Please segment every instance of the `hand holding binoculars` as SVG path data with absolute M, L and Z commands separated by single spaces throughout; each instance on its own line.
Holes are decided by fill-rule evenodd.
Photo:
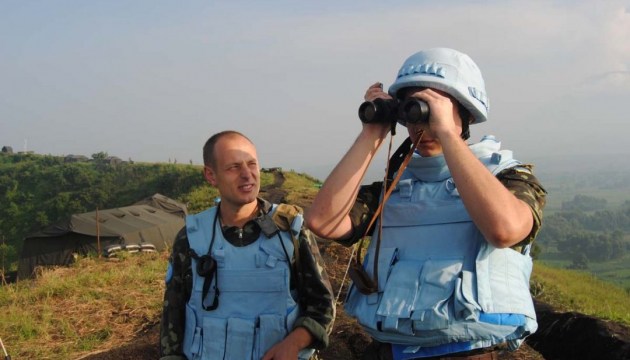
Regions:
M 372 101 L 367 101 L 362 103 L 359 108 L 358 113 L 360 120 L 365 123 L 389 123 L 394 124 L 399 121 L 403 124 L 412 123 L 412 124 L 424 122 L 428 122 L 430 111 L 427 103 L 414 97 L 410 97 L 401 102 L 395 99 L 384 99 L 378 98 Z

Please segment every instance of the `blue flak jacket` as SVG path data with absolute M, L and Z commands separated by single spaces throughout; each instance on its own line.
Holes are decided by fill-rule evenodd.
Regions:
M 423 356 L 433 356 L 486 347 L 505 342 L 513 349 L 517 349 L 525 337 L 537 329 L 536 315 L 529 289 L 532 261 L 527 249 L 522 253 L 509 248 L 499 249 L 488 243 L 472 221 L 458 193 L 443 156 L 424 158 L 414 155 L 383 210 L 381 220 L 383 224 L 378 269 L 379 288 L 377 293 L 364 295 L 351 286 L 345 306 L 346 311 L 357 319 L 367 332 L 378 341 L 400 345 L 394 347 L 395 358 L 402 359 Z M 500 150 L 500 143 L 492 135 L 469 147 L 482 163 L 495 175 L 506 168 L 517 167 L 522 164 L 513 159 L 511 151 Z M 372 275 L 377 232 L 375 232 L 364 261 L 365 270 Z
M 262 232 L 257 241 L 244 247 L 234 247 L 223 237 L 220 225 L 213 222 L 218 208 L 214 207 L 203 212 L 186 217 L 186 225 L 190 247 L 199 255 L 207 254 L 213 234 L 215 239 L 211 252 L 212 257 L 217 261 L 217 282 L 213 277 L 207 296 L 202 300 L 203 285 L 205 279 L 196 273 L 197 260 L 193 259 L 193 290 L 189 301 L 186 306 L 186 319 L 184 343 L 184 351 L 189 360 L 219 359 L 259 359 L 275 344 L 279 342 L 293 329 L 293 325 L 300 313 L 300 309 L 291 293 L 290 286 L 290 273 L 291 259 L 287 259 L 287 254 L 292 258 L 295 251 L 290 234 L 282 231 L 268 239 Z M 207 307 L 211 305 L 217 288 L 219 289 L 219 307 L 210 311 L 203 310 L 202 301 Z M 308 359 L 314 350 L 303 350 L 300 354 L 300 359 Z M 284 243 L 285 252 L 280 241 Z

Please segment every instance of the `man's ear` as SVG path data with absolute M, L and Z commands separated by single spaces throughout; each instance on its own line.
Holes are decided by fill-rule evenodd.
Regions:
M 204 177 L 212 186 L 216 186 L 217 181 L 216 179 L 216 175 L 214 171 L 210 166 L 206 165 L 204 165 Z

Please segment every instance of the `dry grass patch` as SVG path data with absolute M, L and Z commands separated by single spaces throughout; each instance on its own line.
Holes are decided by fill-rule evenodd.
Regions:
M 287 191 L 286 202 L 292 204 L 296 204 L 305 207 L 309 205 L 319 190 L 316 186 L 317 182 L 316 180 L 305 175 L 296 173 L 292 171 L 290 172 L 283 172 L 285 180 L 281 187 Z
M 0 288 L 0 310 L 4 316 L 0 325 L 0 335 L 14 359 L 76 358 L 87 353 L 118 346 L 133 339 L 135 335 L 156 322 L 161 311 L 167 253 L 159 254 L 135 254 L 125 256 L 117 262 L 91 258 L 81 259 L 72 267 L 44 270 L 37 279 L 25 281 Z

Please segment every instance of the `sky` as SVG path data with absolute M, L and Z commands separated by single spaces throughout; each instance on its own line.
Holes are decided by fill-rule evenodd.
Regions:
M 471 126 L 472 140 L 477 141 L 485 134 L 493 134 L 522 161 L 541 160 L 557 155 L 630 156 L 628 137 L 630 126 L 630 0 L 517 1 L 513 0 L 463 1 L 338 1 L 174 1 L 152 0 L 120 1 L 50 0 L 44 1 L 0 0 L 0 146 L 52 155 L 87 155 L 103 151 L 126 160 L 202 164 L 201 148 L 210 134 L 229 129 L 243 132 L 257 145 L 261 166 L 306 172 L 323 180 L 356 138 L 361 127 L 357 112 L 367 86 L 378 81 L 390 86 L 405 59 L 421 49 L 450 46 L 471 56 L 482 70 L 490 103 L 488 122 Z M 385 165 L 387 146 L 383 146 L 370 169 L 380 175 Z M 407 133 L 399 126 L 393 143 L 399 144 Z

